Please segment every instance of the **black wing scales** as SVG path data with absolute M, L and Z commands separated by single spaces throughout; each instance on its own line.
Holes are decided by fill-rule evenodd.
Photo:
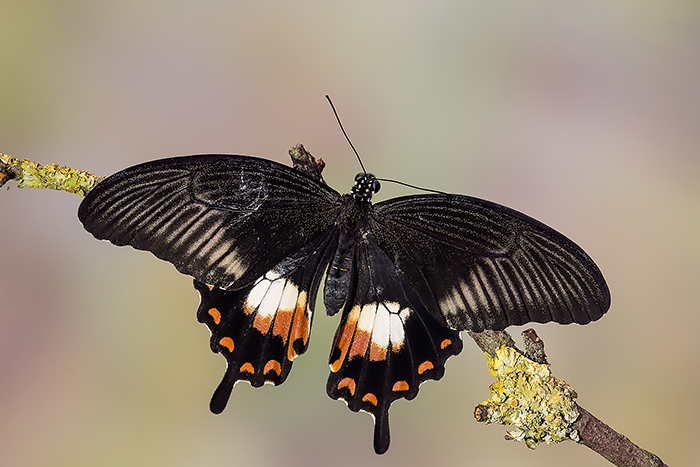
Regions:
M 609 290 L 598 268 L 583 250 L 566 237 L 540 222 L 514 210 L 484 200 L 458 195 L 421 195 L 397 198 L 376 204 L 369 219 L 371 228 L 379 244 L 394 262 L 408 277 L 420 299 L 437 320 L 453 329 L 479 331 L 486 329 L 500 329 L 529 322 L 587 323 L 601 317 L 610 306 Z
M 171 262 L 181 272 L 192 276 L 201 282 L 227 290 L 234 290 L 251 284 L 284 258 L 321 236 L 334 224 L 336 213 L 337 192 L 301 173 L 278 163 L 246 156 L 220 155 L 180 157 L 155 161 L 128 168 L 109 177 L 98 184 L 81 203 L 78 215 L 85 228 L 97 238 L 151 252 L 161 259 Z
M 316 297 L 321 277 L 337 242 L 337 235 L 332 234 L 321 238 L 281 262 L 248 287 L 234 291 L 227 291 L 206 285 L 195 280 L 194 285 L 202 297 L 197 314 L 198 321 L 207 325 L 211 333 L 210 345 L 213 352 L 222 354 L 227 362 L 227 368 L 222 381 L 213 395 L 210 406 L 213 413 L 220 413 L 224 410 L 234 386 L 239 380 L 248 381 L 254 387 L 260 387 L 265 383 L 282 384 L 290 372 L 293 360 L 307 350 Z
M 327 392 L 332 399 L 344 399 L 352 412 L 361 410 L 371 413 L 375 420 L 374 446 L 376 453 L 384 453 L 388 448 L 390 440 L 388 414 L 391 403 L 400 398 L 412 399 L 417 395 L 420 384 L 429 379 L 439 380 L 443 375 L 446 359 L 461 352 L 462 344 L 459 333 L 439 325 L 424 308 L 403 275 L 377 245 L 370 233 L 365 232 L 358 241 L 353 268 L 355 290 L 351 292 L 337 331 L 330 358 L 331 373 L 327 385 Z

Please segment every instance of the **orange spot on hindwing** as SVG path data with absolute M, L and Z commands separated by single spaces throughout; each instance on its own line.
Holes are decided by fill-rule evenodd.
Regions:
M 293 346 L 296 341 L 300 339 L 303 344 L 304 349 L 308 342 L 310 330 L 310 324 L 309 315 L 307 315 L 307 291 L 302 291 L 299 295 L 294 313 L 294 317 L 290 331 L 290 336 L 288 344 L 288 358 L 291 362 L 298 355 Z
M 272 316 L 269 315 L 265 316 L 259 314 L 255 316 L 253 323 L 253 327 L 258 330 L 262 334 L 267 334 L 268 331 L 272 322 Z
M 445 349 L 446 348 L 452 344 L 452 341 L 449 339 L 444 339 L 441 343 L 440 345 L 441 349 Z
M 408 382 L 404 381 L 398 381 L 392 386 L 392 391 L 397 392 L 403 391 L 407 391 L 409 388 Z
M 284 344 L 286 344 L 289 335 L 289 331 L 291 327 L 293 318 L 293 312 L 288 310 L 279 310 L 276 314 L 274 323 L 273 328 L 273 334 L 282 338 Z
M 281 375 L 281 366 L 279 362 L 275 360 L 269 360 L 266 364 L 263 371 L 264 374 L 267 374 L 273 371 L 279 376 Z
M 356 385 L 355 381 L 351 378 L 343 378 L 339 383 L 337 387 L 339 390 L 345 387 L 347 387 L 349 391 L 351 396 L 355 396 L 354 395 L 356 389 Z
M 348 357 L 351 358 L 355 356 L 359 356 L 364 357 L 370 342 L 370 338 L 371 336 L 369 332 L 359 329 L 355 334 L 351 348 Z
M 222 337 L 224 338 L 220 339 L 219 344 L 226 348 L 229 352 L 233 352 L 234 348 L 234 341 L 229 337 Z
M 254 368 L 251 363 L 247 362 L 240 367 L 240 371 L 241 373 L 245 373 L 254 374 L 255 372 Z
M 213 318 L 214 322 L 216 325 L 220 324 L 221 318 L 221 313 L 216 308 L 212 308 L 208 310 L 208 314 Z
M 339 329 L 334 347 L 340 351 L 338 358 L 331 363 L 331 370 L 335 372 L 339 371 L 347 355 L 351 345 L 356 328 L 360 308 L 356 305 L 349 313 L 346 323 Z
M 418 368 L 418 373 L 422 375 L 424 373 L 434 368 L 434 366 L 432 362 L 426 360 L 426 361 L 420 364 Z
M 381 361 L 386 359 L 387 348 L 373 343 L 370 346 L 370 361 Z
M 377 397 L 373 394 L 372 393 L 368 393 L 363 396 L 362 401 L 367 402 L 368 402 L 376 407 L 378 403 Z

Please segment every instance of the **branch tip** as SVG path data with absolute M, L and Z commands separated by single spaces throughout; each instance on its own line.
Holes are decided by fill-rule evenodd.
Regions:
M 325 166 L 325 162 L 321 159 L 316 160 L 314 156 L 304 148 L 303 144 L 297 144 L 288 151 L 293 163 L 293 168 L 306 174 L 318 181 L 325 183 L 321 174 Z
M 10 155 L 0 154 L 0 186 L 12 179 L 17 180 L 17 188 L 29 187 L 41 189 L 45 188 L 68 192 L 84 196 L 98 183 L 103 179 L 89 172 L 51 164 L 43 166 L 39 163 L 30 161 L 26 159 L 20 160 Z
M 534 361 L 541 364 L 548 364 L 546 355 L 544 349 L 544 341 L 536 334 L 535 330 L 530 328 L 521 333 L 523 339 L 525 356 Z

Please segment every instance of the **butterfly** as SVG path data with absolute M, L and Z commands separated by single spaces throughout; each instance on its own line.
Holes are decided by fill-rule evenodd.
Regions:
M 96 238 L 149 251 L 194 278 L 194 286 L 202 298 L 196 316 L 211 332 L 210 349 L 226 358 L 227 369 L 209 404 L 213 413 L 223 412 L 236 382 L 247 381 L 254 387 L 285 382 L 295 358 L 306 351 L 319 287 L 325 273 L 323 300 L 328 316 L 342 313 L 332 346 L 327 393 L 331 398 L 344 400 L 351 411 L 369 411 L 375 420 L 374 449 L 379 455 L 389 449 L 389 407 L 395 399 L 414 399 L 422 382 L 442 378 L 447 359 L 463 350 L 459 331 L 498 330 L 531 322 L 588 323 L 601 317 L 610 307 L 610 293 L 601 272 L 581 247 L 543 223 L 502 205 L 469 196 L 439 193 L 404 196 L 372 204 L 371 199 L 381 186 L 376 177 L 364 172 L 357 174 L 349 194 L 340 194 L 316 177 L 273 161 L 242 155 L 198 155 L 156 160 L 125 169 L 101 181 L 84 199 L 77 214 L 82 223 Z

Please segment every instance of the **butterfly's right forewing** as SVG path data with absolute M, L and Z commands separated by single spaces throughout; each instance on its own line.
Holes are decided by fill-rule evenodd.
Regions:
M 377 241 L 401 271 L 407 275 L 418 295 L 435 318 L 452 329 L 479 331 L 486 329 L 500 329 L 529 322 L 587 323 L 600 317 L 609 309 L 610 297 L 605 280 L 596 265 L 579 246 L 553 229 L 523 214 L 492 202 L 460 195 L 420 195 L 392 199 L 375 205 L 370 224 Z

